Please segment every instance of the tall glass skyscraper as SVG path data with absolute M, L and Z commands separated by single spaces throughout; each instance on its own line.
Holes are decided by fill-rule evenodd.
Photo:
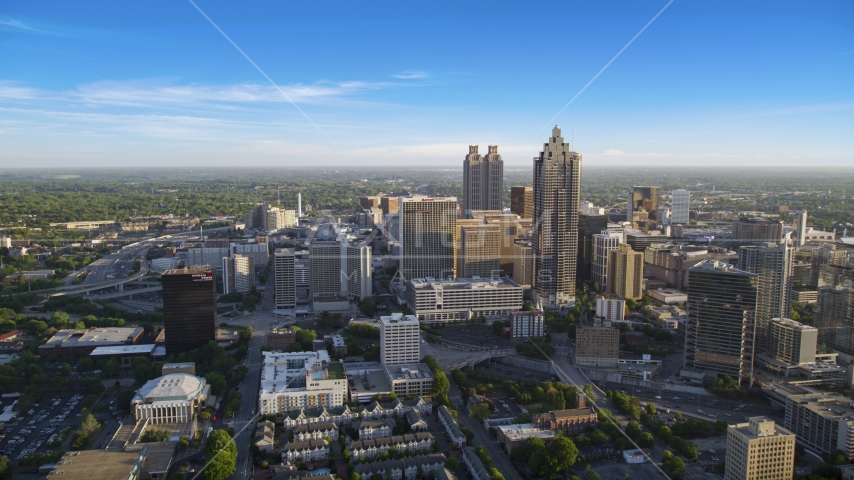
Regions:
M 758 275 L 757 302 L 755 319 L 756 325 L 756 347 L 765 352 L 771 352 L 771 347 L 768 343 L 768 329 L 772 318 L 788 318 L 791 298 L 793 259 L 794 261 L 793 249 L 785 243 L 772 243 L 768 242 L 759 245 L 743 246 L 739 249 L 738 269 Z
M 454 277 L 454 264 L 457 205 L 457 197 L 432 198 L 428 197 L 401 197 L 399 205 L 400 213 L 400 238 L 402 246 L 402 254 L 400 264 L 400 271 L 405 280 L 429 277 L 439 279 Z
M 570 150 L 570 145 L 564 142 L 560 129 L 556 125 L 538 157 L 534 158 L 533 186 L 534 190 L 534 213 L 532 238 L 536 262 L 534 291 L 540 304 L 545 307 L 555 308 L 574 304 L 577 267 L 581 172 L 582 155 Z
M 754 318 L 756 307 L 758 279 L 757 275 L 737 269 L 728 264 L 709 259 L 699 263 L 689 270 L 690 288 L 688 295 L 688 316 L 685 346 L 685 369 L 704 373 L 708 377 L 728 376 L 742 383 L 752 377 L 753 366 Z
M 166 354 L 175 355 L 203 346 L 216 338 L 216 273 L 214 269 L 208 268 L 185 269 L 168 270 L 162 274 L 162 291 Z

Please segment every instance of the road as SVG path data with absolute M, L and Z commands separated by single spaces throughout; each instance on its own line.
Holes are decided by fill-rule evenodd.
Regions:
M 255 434 L 254 423 L 255 411 L 258 407 L 258 397 L 260 386 L 260 379 L 263 363 L 260 350 L 267 332 L 271 325 L 281 320 L 272 314 L 274 306 L 273 298 L 275 290 L 274 286 L 275 276 L 270 275 L 259 310 L 252 317 L 253 333 L 249 343 L 249 349 L 244 364 L 249 368 L 244 381 L 240 384 L 241 400 L 241 406 L 234 419 L 233 424 L 235 431 L 240 431 L 248 422 L 252 423 L 247 428 L 237 435 L 235 440 L 238 453 L 236 472 L 228 478 L 232 480 L 247 480 L 253 473 L 252 457 L 249 450 L 249 446 Z
M 449 377 L 451 383 L 449 396 L 458 413 L 458 421 L 462 427 L 468 427 L 474 432 L 476 443 L 482 445 L 487 451 L 495 466 L 504 476 L 506 480 L 522 480 L 522 478 L 510 462 L 509 457 L 500 450 L 496 441 L 492 439 L 484 427 L 469 416 L 468 409 L 462 399 L 461 393 L 455 382 Z

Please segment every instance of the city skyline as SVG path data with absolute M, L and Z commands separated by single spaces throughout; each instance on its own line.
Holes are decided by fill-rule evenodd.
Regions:
M 827 4 L 806 11 L 797 3 L 775 3 L 773 7 L 660 1 L 627 3 L 612 7 L 583 5 L 492 5 L 488 12 L 476 5 L 386 6 L 353 7 L 343 4 L 320 12 L 310 6 L 258 6 L 240 11 L 227 4 L 197 2 L 198 7 L 259 67 L 259 71 L 190 3 L 170 3 L 145 11 L 131 11 L 124 5 L 110 5 L 95 9 L 65 6 L 37 10 L 28 3 L 12 3 L 0 17 L 0 53 L 6 61 L 0 80 L 0 137 L 5 142 L 0 167 L 115 166 L 186 166 L 273 165 L 277 166 L 340 165 L 342 153 L 359 165 L 382 165 L 404 158 L 454 167 L 469 144 L 498 145 L 508 168 L 526 167 L 547 129 L 558 123 L 575 150 L 584 152 L 589 166 L 641 163 L 650 166 L 678 165 L 685 160 L 713 166 L 751 166 L 846 165 L 851 155 L 852 95 L 849 88 L 854 56 L 850 3 Z M 524 34 L 531 25 L 548 20 L 573 25 L 573 40 L 559 41 Z M 553 74 L 533 77 L 528 72 L 548 60 Z M 502 31 L 502 35 L 485 37 L 472 22 Z

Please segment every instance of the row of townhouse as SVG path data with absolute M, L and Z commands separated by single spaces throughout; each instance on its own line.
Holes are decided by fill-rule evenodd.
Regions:
M 469 470 L 472 476 L 472 480 L 491 480 L 485 467 L 475 451 L 474 448 L 469 446 L 463 449 L 463 462 Z
M 299 409 L 283 414 L 283 423 L 286 430 L 302 425 L 308 425 L 322 423 L 334 423 L 338 425 L 348 425 L 356 421 L 368 419 L 390 418 L 395 415 L 403 415 L 413 409 L 423 414 L 428 414 L 432 412 L 432 404 L 418 396 L 412 399 L 402 401 L 398 399 L 381 405 L 377 401 L 352 409 L 346 405 L 335 407 L 320 407 L 309 409 Z
M 328 422 L 306 425 L 302 425 L 298 426 L 293 430 L 294 440 L 300 442 L 306 442 L 312 440 L 323 440 L 328 437 L 334 440 L 338 440 L 339 436 L 339 427 L 334 423 Z
M 291 463 L 299 459 L 308 462 L 329 459 L 330 447 L 327 441 L 323 440 L 311 440 L 306 442 L 289 442 L 284 446 L 282 456 L 284 462 Z
M 360 440 L 352 440 L 348 442 L 347 447 L 351 454 L 351 461 L 356 462 L 361 457 L 371 459 L 377 456 L 388 452 L 390 448 L 396 448 L 399 452 L 410 451 L 428 451 L 433 447 L 434 437 L 429 433 L 421 432 L 419 433 L 393 436 Z
M 391 478 L 391 480 L 417 480 L 419 467 L 423 476 L 428 477 L 433 473 L 444 469 L 444 465 L 446 458 L 443 454 L 432 454 L 430 455 L 425 455 L 356 465 L 354 468 L 354 472 L 359 474 L 360 478 L 369 478 L 374 475 L 379 475 L 386 479 Z
M 359 440 L 365 440 L 392 436 L 395 425 L 395 421 L 391 419 L 382 419 L 378 420 L 364 420 L 359 422 L 355 422 L 353 426 L 357 433 Z
M 446 432 L 449 436 L 456 447 L 462 447 L 466 445 L 466 438 L 453 415 L 449 409 L 443 405 L 438 408 L 438 417 Z

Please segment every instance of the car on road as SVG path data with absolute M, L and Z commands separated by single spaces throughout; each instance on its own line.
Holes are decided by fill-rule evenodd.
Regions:
M 655 396 L 654 398 L 658 400 L 660 400 L 663 398 L 660 396 Z
M 697 409 L 697 412 L 702 414 L 703 412 L 704 414 L 704 411 L 700 409 Z

